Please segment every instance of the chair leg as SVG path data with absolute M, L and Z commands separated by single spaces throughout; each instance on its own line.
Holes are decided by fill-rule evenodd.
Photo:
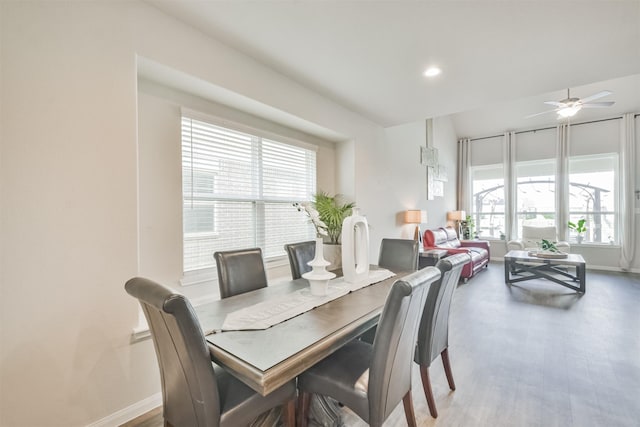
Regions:
M 437 418 L 438 415 L 432 390 L 428 371 L 428 367 L 420 366 L 420 370 L 423 387 L 428 405 L 430 413 L 433 418 Z
M 299 421 L 298 425 L 301 427 L 307 427 L 308 423 L 308 419 L 310 402 L 311 395 L 306 392 L 300 391 L 298 398 L 298 413 Z
M 448 354 L 448 348 L 445 348 L 441 353 L 441 357 L 443 364 L 447 380 L 448 380 L 449 386 L 451 390 L 455 390 L 456 388 L 452 373 L 450 362 Z
M 296 399 L 291 399 L 283 405 L 282 412 L 282 419 L 286 427 L 296 427 L 296 412 L 295 408 L 296 404 Z
M 404 409 L 408 427 L 417 427 L 417 421 L 416 423 L 415 413 L 412 400 L 411 390 L 410 389 L 404 397 L 403 396 L 403 401 Z

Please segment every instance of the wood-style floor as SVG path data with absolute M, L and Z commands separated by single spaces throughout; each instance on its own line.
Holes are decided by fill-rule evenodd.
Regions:
M 439 414 L 437 419 L 430 418 L 416 365 L 414 370 L 413 399 L 419 426 L 541 426 L 583 427 L 594 426 L 640 426 L 640 275 L 592 271 L 587 271 L 586 294 L 581 296 L 566 288 L 540 279 L 509 286 L 504 285 L 503 263 L 492 263 L 488 268 L 466 284 L 460 284 L 454 295 L 450 320 L 450 357 L 457 390 L 452 393 L 448 388 L 441 361 L 437 359 L 430 368 L 435 399 Z M 156 411 L 126 424 L 127 427 L 162 427 L 161 410 Z M 402 403 L 384 424 L 389 427 L 406 426 Z M 345 410 L 344 426 L 366 426 L 358 417 Z

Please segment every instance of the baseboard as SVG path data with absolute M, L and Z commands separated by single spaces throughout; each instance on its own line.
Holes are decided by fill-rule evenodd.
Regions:
M 603 266 L 596 266 L 598 265 L 591 266 L 587 264 L 587 270 L 596 270 L 609 271 L 625 273 L 640 273 L 640 269 L 635 269 L 635 268 L 627 270 L 623 270 L 623 269 L 619 267 Z
M 591 270 L 610 271 L 624 273 L 640 273 L 640 269 L 633 268 L 628 270 L 623 270 L 622 268 L 618 267 L 607 266 L 591 265 L 587 264 L 586 269 Z M 491 258 L 490 262 L 504 262 L 504 258 L 499 258 Z
M 88 425 L 87 427 L 108 427 L 119 426 L 140 416 L 162 405 L 162 395 L 160 392 L 143 400 L 133 404 L 110 415 L 95 422 Z

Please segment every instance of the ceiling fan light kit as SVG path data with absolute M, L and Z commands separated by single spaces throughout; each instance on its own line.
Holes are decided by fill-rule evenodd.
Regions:
M 612 92 L 607 90 L 599 92 L 583 99 L 571 97 L 569 89 L 567 89 L 567 98 L 559 101 L 545 101 L 544 103 L 548 105 L 552 105 L 556 107 L 555 109 L 533 114 L 526 117 L 528 118 L 552 112 L 556 112 L 558 115 L 558 119 L 573 117 L 576 114 L 583 108 L 591 108 L 610 107 L 616 103 L 612 101 L 602 102 L 591 102 L 595 100 L 612 94 Z
M 581 110 L 582 106 L 583 105 L 577 104 L 573 104 L 575 105 L 567 106 L 562 108 L 557 111 L 559 119 L 564 118 L 573 117 L 577 112 Z

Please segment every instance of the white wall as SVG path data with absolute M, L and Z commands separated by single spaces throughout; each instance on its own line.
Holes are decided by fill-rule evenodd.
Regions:
M 420 225 L 423 231 L 428 228 L 435 228 L 447 225 L 446 213 L 456 209 L 456 163 L 457 149 L 455 132 L 448 117 L 433 119 L 433 146 L 438 149 L 439 162 L 447 168 L 449 178 L 444 187 L 444 197 L 437 197 L 433 200 L 427 200 L 426 183 L 426 166 L 420 165 L 420 147 L 426 146 L 427 137 L 426 120 L 414 122 L 385 129 L 386 144 L 382 152 L 384 160 L 376 177 L 375 187 L 380 189 L 382 198 L 397 209 L 387 211 L 384 217 L 377 216 L 380 223 L 389 224 L 395 223 L 399 234 L 388 234 L 391 230 L 384 230 L 375 237 L 392 237 L 413 238 L 414 226 L 403 223 L 403 212 L 408 209 L 421 209 L 427 211 L 428 223 Z M 376 221 L 371 221 L 374 233 L 376 230 Z M 367 193 L 374 197 L 375 193 Z
M 371 253 L 376 254 L 380 236 L 400 235 L 404 228 L 393 219 L 410 201 L 395 194 L 422 194 L 425 179 L 417 165 L 417 151 L 405 146 L 400 153 L 389 149 L 383 129 L 291 80 L 141 2 L 63 2 L 0 2 L 1 52 L 1 202 L 0 364 L 0 426 L 82 426 L 102 419 L 102 425 L 116 425 L 137 410 L 133 405 L 160 392 L 157 365 L 150 340 L 131 345 L 130 333 L 138 321 L 138 305 L 123 290 L 125 280 L 149 270 L 170 280 L 178 259 L 163 267 L 140 255 L 156 242 L 138 240 L 146 231 L 161 229 L 164 221 L 174 221 L 179 209 L 174 207 L 156 217 L 156 223 L 138 216 L 144 204 L 156 203 L 158 194 L 138 193 L 138 155 L 158 161 L 159 166 L 172 168 L 171 152 L 146 153 L 143 145 L 138 146 L 137 112 L 141 113 L 141 135 L 176 134 L 170 123 L 157 122 L 157 127 L 147 125 L 152 116 L 167 118 L 176 112 L 166 105 L 149 103 L 144 94 L 139 101 L 150 108 L 138 109 L 136 54 L 349 137 L 337 149 L 338 161 L 332 178 L 336 190 L 354 198 L 371 220 L 374 230 Z M 177 244 L 176 230 L 152 236 L 164 245 Z M 436 219 L 445 215 L 419 197 L 414 198 Z M 152 165 L 140 161 L 140 189 L 144 186 L 144 168 Z M 455 185 L 451 180 L 446 187 L 447 207 Z M 451 153 L 436 143 L 449 163 Z M 445 120 L 442 132 L 454 140 Z M 175 180 L 168 187 L 175 191 Z

